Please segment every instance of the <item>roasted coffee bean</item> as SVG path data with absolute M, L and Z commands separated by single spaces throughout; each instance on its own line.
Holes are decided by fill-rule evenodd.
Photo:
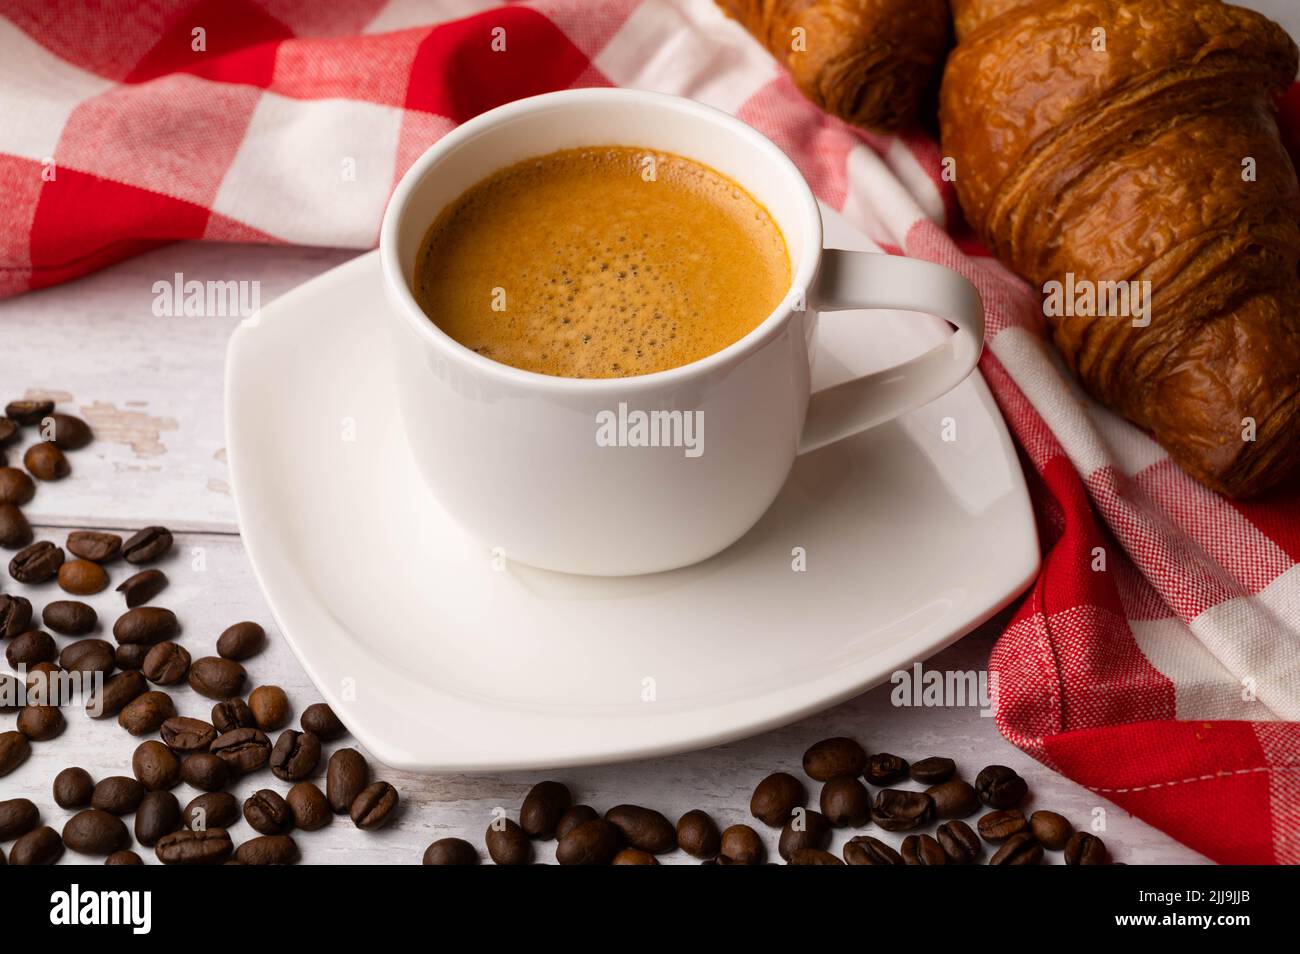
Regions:
M 172 534 L 165 527 L 147 527 L 128 538 L 122 546 L 122 553 L 127 562 L 136 565 L 151 562 L 166 554 L 171 549 L 173 542 Z
M 619 829 L 626 843 L 632 847 L 653 854 L 662 854 L 677 849 L 676 829 L 667 818 L 658 811 L 635 805 L 623 804 L 606 811 L 605 819 Z
M 934 801 L 936 818 L 944 819 L 969 817 L 980 809 L 980 803 L 976 790 L 968 783 L 959 779 L 952 779 L 930 787 L 926 791 Z
M 129 670 L 109 677 L 100 688 L 92 690 L 86 704 L 87 714 L 92 718 L 99 719 L 119 715 L 131 703 L 142 695 L 147 689 L 146 681 L 141 673 Z M 136 719 L 143 720 L 143 713 L 133 713 L 131 718 L 134 724 Z M 115 662 L 121 662 L 115 652 Z
M 981 770 L 977 777 L 975 785 L 980 800 L 990 807 L 996 809 L 1006 809 L 1017 807 L 1027 794 L 1027 786 L 1023 779 L 1011 768 L 999 765 L 990 765 Z
M 532 838 L 548 840 L 555 836 L 555 830 L 560 820 L 573 804 L 570 790 L 563 783 L 556 781 L 543 781 L 534 785 L 526 795 L 520 810 L 520 827 Z
M 16 581 L 26 584 L 39 584 L 49 581 L 55 577 L 64 561 L 64 551 L 49 541 L 38 541 L 20 550 L 11 560 L 9 566 L 9 573 Z
M 200 830 L 184 829 L 162 837 L 155 846 L 155 853 L 162 864 L 169 865 L 218 865 L 227 860 L 233 851 L 233 846 L 227 830 L 217 827 L 210 827 Z
M 358 794 L 350 807 L 350 816 L 354 824 L 362 830 L 374 830 L 382 827 L 390 821 L 399 801 L 398 793 L 392 785 L 385 781 L 375 781 Z
M 950 863 L 958 865 L 972 865 L 981 853 L 982 849 L 978 836 L 964 821 L 954 820 L 942 824 L 937 828 L 936 836 Z
M 819 866 L 844 866 L 844 862 L 836 856 L 825 850 L 806 848 L 795 850 L 788 860 L 788 864 L 802 866 L 806 865 Z
M 882 786 L 891 785 L 908 777 L 910 767 L 908 762 L 903 758 L 887 753 L 877 753 L 869 757 L 863 773 L 867 781 L 875 785 Z
M 107 855 L 130 844 L 130 836 L 125 824 L 114 814 L 95 808 L 80 811 L 65 823 L 62 833 L 63 842 L 68 848 L 84 854 Z
M 19 549 L 27 546 L 33 541 L 34 537 L 30 524 L 19 507 L 9 503 L 0 503 L 0 547 L 7 549 Z
M 157 731 L 166 720 L 176 714 L 174 704 L 169 694 L 159 691 L 147 691 L 132 699 L 118 714 L 118 724 L 133 736 L 145 735 Z
M 151 647 L 144 660 L 141 671 L 150 682 L 159 685 L 172 685 L 182 682 L 188 673 L 192 661 L 189 652 L 175 642 L 169 640 L 157 644 Z
M 55 404 L 53 400 L 45 399 L 25 399 L 9 402 L 5 408 L 5 416 L 17 424 L 23 426 L 36 426 L 41 424 L 44 418 L 53 413 Z
M 92 792 L 91 803 L 92 807 L 116 815 L 125 815 L 136 811 L 146 792 L 144 785 L 137 779 L 126 776 L 109 776 L 96 783 Z
M 60 667 L 65 671 L 86 674 L 101 673 L 107 675 L 115 666 L 114 646 L 106 641 L 92 638 L 79 640 L 64 647 L 59 658 Z
M 285 835 L 261 835 L 241 844 L 235 851 L 235 860 L 240 864 L 253 866 L 286 865 L 296 862 L 299 857 L 298 847 L 293 839 Z
M 243 804 L 243 817 L 254 830 L 265 835 L 283 834 L 293 828 L 293 814 L 289 805 L 279 793 L 269 789 L 262 789 L 253 793 Z
M 945 865 L 948 859 L 946 854 L 939 842 L 928 834 L 913 834 L 905 837 L 902 843 L 900 853 L 905 865 L 926 866 Z
M 754 829 L 747 825 L 739 824 L 731 826 L 723 831 L 721 838 L 720 858 L 727 858 L 725 863 L 736 865 L 755 865 L 763 863 L 766 853 L 762 840 Z
M 778 843 L 778 855 L 789 863 L 794 852 L 805 849 L 828 849 L 832 836 L 832 827 L 826 816 L 819 812 L 810 810 L 797 810 L 781 831 Z
M 720 849 L 721 835 L 717 825 L 707 813 L 701 810 L 691 810 L 684 814 L 678 821 L 676 828 L 677 841 L 682 850 L 696 858 L 705 859 L 715 858 Z
M 269 738 L 258 729 L 237 729 L 219 735 L 210 746 L 210 752 L 223 759 L 235 774 L 246 774 L 265 767 L 270 759 L 271 745 Z
M 27 704 L 40 705 L 59 700 L 60 670 L 56 663 L 42 661 L 29 666 L 25 678 L 27 690 Z
M 871 799 L 865 786 L 855 777 L 842 776 L 827 781 L 822 788 L 819 801 L 822 813 L 833 827 L 862 827 L 870 817 Z
M 144 659 L 151 647 L 146 644 L 124 644 L 116 646 L 114 654 L 117 669 L 137 671 L 142 668 Z
M 1036 839 L 1046 850 L 1063 850 L 1074 833 L 1073 827 L 1065 817 L 1055 812 L 1041 810 L 1033 813 L 1030 819 L 1030 827 Z
M 169 790 L 178 784 L 181 778 L 180 761 L 174 752 L 162 742 L 155 740 L 149 740 L 140 744 L 133 753 L 132 762 L 133 775 L 150 791 Z
M 243 728 L 256 728 L 256 722 L 246 702 L 242 698 L 236 697 L 221 701 L 212 707 L 211 722 L 220 734 Z
M 862 747 L 853 739 L 842 737 L 834 737 L 817 742 L 804 753 L 802 763 L 805 774 L 817 781 L 827 781 L 838 776 L 856 776 L 861 774 L 866 763 L 866 754 Z M 785 824 L 783 819 L 779 824 Z
M 144 606 L 131 609 L 118 618 L 113 627 L 113 635 L 118 643 L 143 644 L 151 645 L 174 638 L 179 635 L 180 629 L 178 621 L 174 613 L 167 608 Z
M 30 744 L 26 736 L 17 731 L 0 732 L 0 777 L 7 775 L 23 763 L 30 756 Z
M 269 758 L 271 770 L 276 777 L 286 781 L 297 781 L 314 774 L 319 765 L 321 754 L 320 741 L 313 734 L 290 729 L 281 733 L 274 746 Z
M 42 441 L 28 447 L 23 458 L 25 468 L 35 477 L 43 481 L 57 481 L 69 475 L 71 469 L 64 452 L 52 442 Z
M 67 451 L 79 450 L 90 444 L 93 439 L 93 433 L 84 420 L 75 416 L 54 411 L 49 417 L 52 421 L 48 435 L 51 442 L 61 449 Z
M 21 708 L 21 704 L 24 699 L 25 691 L 18 680 L 11 676 L 0 673 L 0 713 L 16 712 Z
M 296 827 L 305 831 L 316 831 L 330 822 L 333 816 L 330 806 L 323 792 L 313 782 L 303 781 L 291 787 L 286 797 Z
M 264 685 L 253 689 L 248 698 L 247 702 L 258 728 L 269 732 L 283 727 L 289 720 L 291 712 L 289 701 L 283 689 L 273 685 Z
M 979 834 L 984 840 L 992 844 L 1000 844 L 1015 835 L 1028 831 L 1028 825 L 1022 813 L 1017 809 L 992 811 L 982 816 L 977 823 Z
M 58 658 L 58 650 L 54 638 L 42 630 L 34 629 L 14 637 L 6 649 L 6 658 L 10 666 L 16 669 L 21 666 L 29 666 L 43 662 L 52 662 Z
M 97 622 L 97 614 L 93 607 L 81 601 L 69 600 L 58 600 L 47 604 L 42 612 L 42 621 L 47 628 L 66 636 L 80 636 L 92 632 Z M 105 641 L 101 641 L 111 652 L 113 647 Z
M 116 534 L 96 531 L 74 531 L 68 535 L 66 545 L 69 552 L 81 559 L 102 563 L 115 559 L 120 553 L 122 542 L 121 537 Z
M 160 735 L 164 743 L 174 751 L 184 753 L 206 752 L 217 737 L 216 729 L 207 722 L 189 717 L 176 716 L 166 720 L 160 728 Z
M 1064 848 L 1064 857 L 1067 865 L 1106 865 L 1109 859 L 1108 852 L 1102 840 L 1094 835 L 1087 832 L 1079 831 L 1070 836 Z
M 238 663 L 218 657 L 204 657 L 194 661 L 190 668 L 188 679 L 190 686 L 197 692 L 214 700 L 225 700 L 239 695 L 243 688 L 246 680 L 246 673 L 243 667 Z M 144 607 L 130 612 L 141 612 Z
M 323 703 L 316 703 L 307 707 L 303 712 L 300 718 L 300 724 L 302 729 L 315 735 L 322 741 L 333 741 L 345 735 L 347 730 L 328 705 Z
M 28 705 L 21 710 L 16 721 L 16 728 L 31 741 L 42 742 L 55 738 L 63 732 L 66 725 L 65 720 L 58 706 L 40 705 Z
M 623 845 L 623 835 L 616 826 L 602 819 L 596 819 L 579 824 L 558 840 L 556 854 L 557 862 L 562 865 L 598 866 L 610 864 Z M 489 852 L 496 861 L 496 857 L 489 840 Z
M 63 563 L 59 568 L 57 576 L 59 586 L 65 591 L 74 595 L 90 595 L 98 593 L 107 587 L 109 581 L 107 573 L 99 564 L 84 560 L 71 560 Z
M 431 843 L 425 850 L 422 860 L 423 865 L 437 865 L 466 866 L 478 864 L 480 859 L 477 850 L 468 842 L 458 838 L 444 838 Z
M 32 606 L 29 600 L 20 596 L 0 594 L 0 637 L 11 638 L 27 631 L 32 617 Z
M 0 466 L 0 503 L 11 504 L 15 506 L 22 506 L 28 503 L 33 499 L 35 492 L 35 485 L 30 476 L 16 468 L 5 466 Z
M 120 850 L 109 855 L 105 860 L 105 865 L 122 866 L 137 866 L 145 864 L 140 856 L 132 850 Z
M 555 834 L 557 840 L 562 839 L 567 833 L 580 824 L 601 818 L 592 806 L 578 804 L 566 811 L 557 824 Z
M 369 767 L 364 757 L 357 750 L 350 748 L 336 749 L 328 761 L 326 776 L 326 793 L 332 809 L 337 814 L 347 813 L 358 795 L 369 783 Z
M 209 792 L 197 796 L 186 805 L 183 814 L 184 825 L 193 830 L 204 830 L 208 828 L 217 828 L 226 829 L 237 822 L 241 816 L 240 804 L 233 795 L 227 792 Z
M 956 769 L 955 763 L 952 759 L 944 757 L 929 757 L 912 764 L 910 768 L 910 777 L 916 782 L 927 785 L 936 785 L 947 781 L 954 776 Z
M 934 816 L 934 804 L 932 799 L 927 793 L 892 789 L 884 789 L 878 792 L 871 814 L 871 819 L 881 828 L 887 831 L 901 831 L 912 830 L 929 821 Z
M 53 865 L 64 853 L 64 844 L 58 832 L 47 826 L 37 828 L 18 839 L 11 848 L 9 862 L 13 865 Z
M 137 811 L 134 822 L 134 831 L 136 840 L 145 847 L 152 847 L 163 837 L 181 828 L 181 808 L 174 794 L 170 791 L 156 790 L 146 794 Z
M 40 822 L 40 811 L 33 802 L 25 798 L 14 798 L 0 802 L 0 842 L 14 840 L 36 828 Z
M 168 579 L 162 571 L 155 569 L 147 569 L 131 576 L 117 586 L 117 592 L 124 594 L 125 604 L 129 609 L 137 607 L 147 603 L 164 590 L 168 584 Z
M 19 425 L 14 421 L 4 416 L 0 416 L 0 447 L 15 442 L 19 436 Z
M 1022 832 L 1007 839 L 989 861 L 989 865 L 1038 865 L 1043 859 L 1043 849 L 1029 832 Z
M 247 621 L 234 624 L 222 632 L 217 642 L 217 652 L 220 657 L 235 661 L 243 661 L 257 654 L 263 648 L 266 639 L 263 627 L 255 622 Z
M 620 850 L 609 864 L 617 866 L 627 866 L 636 865 L 657 866 L 659 862 L 654 855 L 636 848 L 627 848 Z
M 513 820 L 506 818 L 497 818 L 486 828 L 485 841 L 489 856 L 495 864 L 506 866 L 526 865 L 532 860 L 533 852 L 532 846 L 522 828 Z M 567 863 L 560 859 L 559 864 Z
M 90 805 L 94 787 L 93 779 L 85 769 L 78 767 L 68 767 L 58 773 L 53 782 L 53 797 L 56 804 L 65 809 L 79 808 Z
M 750 810 L 752 815 L 771 827 L 782 827 L 790 817 L 793 810 L 806 804 L 807 796 L 803 783 L 792 775 L 782 772 L 777 772 L 765 777 L 756 787 L 751 797 Z

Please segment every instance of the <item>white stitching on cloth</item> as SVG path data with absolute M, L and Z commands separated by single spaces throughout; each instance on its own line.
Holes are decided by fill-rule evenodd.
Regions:
M 1262 772 L 1300 772 L 1300 766 L 1265 766 L 1208 774 L 1164 782 L 1151 783 L 1146 785 L 1122 788 L 1113 788 L 1085 786 L 1097 793 L 1114 793 L 1118 794 L 1131 793 L 1183 784 L 1226 778 Z

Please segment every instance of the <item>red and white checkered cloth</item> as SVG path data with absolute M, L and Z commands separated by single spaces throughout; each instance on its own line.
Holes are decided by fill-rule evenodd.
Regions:
M 0 295 L 56 284 L 170 239 L 205 239 L 365 247 L 373 245 L 390 188 L 418 153 L 460 121 L 515 98 L 578 85 L 628 85 L 690 96 L 738 115 L 790 153 L 822 200 L 843 212 L 883 248 L 947 264 L 979 285 L 989 313 L 989 344 L 980 366 L 1025 454 L 1045 552 L 1043 572 L 991 657 L 998 676 L 997 720 L 1005 736 L 1046 763 L 1219 862 L 1300 862 L 1300 488 L 1249 504 L 1231 504 L 1193 483 L 1148 437 L 1082 397 L 1043 342 L 1038 297 L 969 239 L 944 228 L 958 219 L 952 189 L 939 178 L 939 148 L 921 135 L 886 138 L 854 129 L 813 109 L 761 49 L 707 0 L 550 0 L 504 6 L 478 0 L 99 0 L 0 0 Z M 1295 0 L 1245 0 L 1285 19 L 1300 34 Z M 1286 105 L 1288 131 L 1300 137 L 1300 91 Z

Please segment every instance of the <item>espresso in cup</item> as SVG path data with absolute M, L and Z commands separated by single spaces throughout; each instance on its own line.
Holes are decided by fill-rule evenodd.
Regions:
M 692 363 L 741 339 L 778 308 L 791 286 L 791 263 L 783 234 L 767 210 L 737 183 L 705 165 L 677 155 L 632 147 L 604 146 L 559 151 L 512 165 L 479 182 L 441 212 L 426 234 L 418 253 L 412 291 L 423 312 L 449 337 L 487 358 L 524 370 L 568 378 L 614 378 L 653 373 Z

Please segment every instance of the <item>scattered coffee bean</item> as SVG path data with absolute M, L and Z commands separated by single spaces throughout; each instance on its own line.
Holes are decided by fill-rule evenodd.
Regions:
M 147 689 L 147 684 L 142 674 L 136 671 L 129 670 L 109 677 L 101 687 L 92 690 L 87 700 L 86 707 L 87 714 L 92 718 L 99 719 L 119 715 L 132 702 L 143 694 Z M 143 719 L 143 713 L 133 713 L 131 720 Z M 115 662 L 120 663 L 120 659 L 115 652 Z
M 592 806 L 578 804 L 566 811 L 557 824 L 555 834 L 557 841 L 580 824 L 601 818 Z
M 68 672 L 86 674 L 100 673 L 106 675 L 114 668 L 115 662 L 114 646 L 103 639 L 81 639 L 64 647 L 59 658 L 59 664 L 62 669 Z
M 69 475 L 71 469 L 64 452 L 52 442 L 42 441 L 30 446 L 24 454 L 24 467 L 35 477 L 43 481 L 57 481 Z
M 62 563 L 57 573 L 58 585 L 65 591 L 74 595 L 90 595 L 98 593 L 107 587 L 109 580 L 106 571 L 97 563 L 84 560 L 73 560 Z
M 951 779 L 930 787 L 926 791 L 935 803 L 935 815 L 941 819 L 966 818 L 978 811 L 980 807 L 979 798 L 973 786 L 963 780 Z
M 6 674 L 0 674 L 0 713 L 17 712 L 21 707 L 25 691 L 17 679 Z
M 195 752 L 185 757 L 180 766 L 181 777 L 188 784 L 203 791 L 212 792 L 225 788 L 232 776 L 232 766 L 220 756 L 211 752 Z
M 150 791 L 169 790 L 177 785 L 181 779 L 181 769 L 180 760 L 172 750 L 162 742 L 155 740 L 149 740 L 140 744 L 133 753 L 132 762 L 133 775 Z
M 147 793 L 136 812 L 134 823 L 135 840 L 145 847 L 152 847 L 163 837 L 181 828 L 181 809 L 178 801 L 171 791 L 155 790 Z
M 329 803 L 324 794 L 313 782 L 303 781 L 291 787 L 286 798 L 292 814 L 294 826 L 304 831 L 316 831 L 330 822 L 333 816 Z
M 619 829 L 625 842 L 632 847 L 653 854 L 661 854 L 675 850 L 677 846 L 676 829 L 668 819 L 658 811 L 635 805 L 623 804 L 610 809 L 605 815 L 605 819 Z
M 95 808 L 81 810 L 65 823 L 62 833 L 63 844 L 74 851 L 85 854 L 107 855 L 130 844 L 130 836 L 125 824 L 114 814 Z
M 834 737 L 817 742 L 804 753 L 802 763 L 805 774 L 817 781 L 827 781 L 838 776 L 856 776 L 861 774 L 866 764 L 866 754 L 862 747 L 853 739 L 842 737 Z M 784 824 L 784 818 L 777 824 Z
M 123 670 L 140 670 L 143 665 L 143 661 L 151 647 L 146 644 L 121 644 L 116 647 L 114 654 L 116 667 Z
M 274 746 L 269 758 L 272 773 L 283 781 L 296 781 L 306 778 L 314 773 L 319 765 L 321 754 L 320 741 L 310 733 L 289 729 L 281 733 Z
M 285 835 L 263 835 L 244 842 L 235 850 L 235 860 L 240 864 L 252 866 L 287 865 L 296 862 L 299 857 L 299 852 L 296 844 L 292 838 Z
M 546 840 L 553 838 L 559 821 L 572 806 L 572 796 L 567 786 L 557 781 L 543 781 L 534 785 L 525 797 L 520 810 L 519 825 L 530 838 Z
M 765 859 L 765 849 L 762 841 L 755 830 L 747 825 L 739 824 L 731 826 L 722 832 L 719 859 L 726 858 L 726 864 L 741 865 L 760 865 Z
M 16 721 L 16 728 L 31 741 L 42 742 L 51 740 L 62 733 L 67 724 L 58 706 L 42 705 L 28 705 L 21 710 Z
M 887 831 L 901 831 L 912 830 L 929 821 L 934 816 L 934 802 L 927 793 L 892 789 L 884 789 L 878 792 L 871 814 L 871 819 L 881 828 Z
M 991 811 L 980 818 L 977 825 L 980 836 L 986 841 L 992 844 L 1000 844 L 1015 835 L 1028 831 L 1028 825 L 1022 813 L 1017 809 Z
M 505 866 L 527 865 L 532 859 L 533 853 L 532 846 L 522 828 L 513 820 L 506 818 L 497 818 L 486 828 L 485 841 L 489 856 L 495 864 Z M 567 863 L 560 859 L 560 864 Z
M 337 814 L 342 814 L 350 811 L 352 804 L 360 793 L 369 783 L 369 767 L 364 757 L 357 750 L 350 748 L 336 749 L 328 761 L 326 776 L 326 793 L 332 809 Z
M 35 485 L 30 476 L 16 468 L 5 466 L 0 466 L 0 503 L 22 506 L 28 503 L 33 499 L 35 492 Z
M 615 855 L 610 864 L 617 866 L 639 865 L 657 866 L 659 862 L 654 855 L 636 848 L 626 848 L 621 850 Z
M 91 802 L 92 807 L 116 815 L 125 815 L 136 811 L 146 792 L 144 785 L 137 779 L 125 776 L 111 776 L 100 780 L 93 788 Z
M 676 835 L 679 846 L 687 853 L 697 858 L 704 859 L 714 858 L 720 850 L 721 834 L 715 822 L 706 812 L 697 809 L 689 811 L 679 819 L 676 828 Z
M 392 785 L 385 781 L 376 781 L 361 791 L 350 806 L 350 816 L 354 824 L 362 830 L 374 830 L 382 827 L 390 821 L 399 801 L 398 793 Z
M 4 416 L 0 416 L 0 448 L 16 441 L 19 436 L 19 425 L 14 421 Z
M 166 720 L 160 728 L 160 735 L 164 743 L 174 751 L 184 753 L 207 752 L 217 735 L 215 728 L 210 724 L 201 720 L 182 716 L 175 716 Z
M 72 600 L 58 600 L 47 604 L 42 611 L 42 620 L 45 626 L 57 633 L 68 636 L 80 636 L 92 632 L 97 622 L 96 610 L 84 602 Z M 112 653 L 113 647 L 105 641 L 101 641 Z
M 122 553 L 127 562 L 136 565 L 151 562 L 166 554 L 171 549 L 173 542 L 172 534 L 165 527 L 148 527 L 129 537 L 122 546 Z
M 93 433 L 85 421 L 76 416 L 58 412 L 54 412 L 48 416 L 52 421 L 49 436 L 50 441 L 62 450 L 69 451 L 79 450 L 90 444 L 93 439 Z
M 327 704 L 323 703 L 316 703 L 307 707 L 303 712 L 300 718 L 300 724 L 302 729 L 315 735 L 322 741 L 334 741 L 346 734 L 347 729 Z
M 125 580 L 117 587 L 117 591 L 124 595 L 125 603 L 128 609 L 137 607 L 147 603 L 164 590 L 168 584 L 168 579 L 162 571 L 155 569 L 148 569 L 133 575 Z
M 1079 831 L 1070 836 L 1064 848 L 1064 858 L 1067 865 L 1105 865 L 1109 859 L 1108 852 L 1102 840 L 1091 833 Z
M 262 789 L 253 793 L 243 804 L 243 817 L 254 830 L 265 835 L 284 834 L 293 827 L 293 813 L 287 802 L 279 793 L 269 789 Z
M 1035 838 L 1046 850 L 1063 850 L 1074 833 L 1073 827 L 1065 817 L 1055 812 L 1040 810 L 1031 815 L 1029 824 Z
M 138 866 L 144 864 L 143 860 L 138 854 L 131 850 L 120 850 L 109 855 L 105 860 L 105 865 L 124 866 Z
M 983 850 L 978 837 L 968 824 L 958 819 L 941 824 L 937 829 L 936 836 L 950 863 L 958 865 L 966 865 L 973 864 Z
M 10 561 L 9 570 L 11 577 L 21 583 L 34 585 L 44 583 L 54 578 L 64 560 L 64 551 L 49 541 L 38 541 L 20 550 Z
M 190 668 L 188 679 L 190 686 L 197 692 L 214 700 L 225 700 L 239 695 L 243 688 L 246 680 L 246 673 L 243 667 L 238 663 L 218 657 L 203 657 L 193 662 Z M 130 612 L 141 612 L 144 607 Z
M 256 728 L 256 722 L 247 704 L 242 698 L 234 697 L 220 702 L 213 706 L 211 714 L 212 723 L 220 734 L 242 728 Z
M 251 728 L 241 728 L 222 733 L 211 743 L 210 752 L 226 762 L 228 767 L 236 774 L 246 774 L 265 767 L 269 761 L 272 748 L 269 738 L 259 730 Z
M 113 634 L 118 643 L 143 644 L 151 645 L 167 640 L 172 640 L 179 635 L 180 629 L 176 616 L 171 610 L 159 607 L 144 606 L 131 609 L 118 618 L 113 627 Z
M 9 863 L 13 865 L 53 865 L 64 853 L 64 844 L 58 832 L 47 826 L 42 826 L 19 838 L 11 847 Z
M 201 794 L 189 802 L 183 811 L 183 819 L 186 826 L 192 830 L 204 830 L 208 828 L 226 829 L 237 822 L 241 816 L 239 803 L 231 793 L 218 791 Z
M 913 834 L 905 837 L 901 845 L 900 853 L 905 865 L 924 866 L 946 865 L 948 859 L 946 854 L 939 842 L 929 834 Z
M 226 830 L 218 827 L 209 827 L 201 830 L 188 829 L 174 832 L 161 838 L 155 846 L 155 854 L 164 865 L 217 865 L 229 858 L 234 848 Z
M 157 685 L 169 686 L 182 682 L 187 676 L 191 663 L 190 653 L 177 643 L 169 640 L 152 645 L 146 655 L 141 670 L 146 679 Z
M 863 773 L 866 780 L 877 786 L 886 786 L 891 785 L 908 777 L 910 767 L 908 762 L 902 758 L 888 753 L 879 753 L 871 755 L 868 759 Z
M 222 632 L 217 642 L 217 652 L 220 657 L 235 661 L 244 661 L 260 652 L 266 641 L 265 632 L 262 626 L 255 622 L 241 622 L 232 625 Z
M 58 694 L 60 682 L 60 671 L 57 663 L 42 661 L 29 666 L 25 678 L 27 690 L 27 704 L 38 705 L 59 702 L 61 698 Z
M 42 630 L 30 630 L 13 638 L 6 649 L 6 658 L 10 666 L 16 669 L 21 666 L 31 666 L 37 663 L 52 662 L 58 658 L 58 648 L 52 636 Z
M 14 840 L 36 828 L 40 823 L 40 813 L 35 803 L 25 798 L 14 798 L 0 801 L 0 842 Z
M 0 503 L 0 548 L 11 549 L 19 549 L 27 546 L 33 541 L 34 537 L 30 524 L 19 507 L 9 503 Z
M 141 693 L 125 705 L 118 714 L 118 724 L 133 736 L 145 735 L 157 731 L 166 720 L 176 714 L 173 701 L 167 693 L 155 690 Z M 113 682 L 111 679 L 106 687 Z
M 752 795 L 750 805 L 750 813 L 769 827 L 782 827 L 790 817 L 793 810 L 806 804 L 807 796 L 803 783 L 792 775 L 784 772 L 778 772 L 765 777 L 756 787 Z
M 430 844 L 423 853 L 422 864 L 429 865 L 469 866 L 478 864 L 480 859 L 477 850 L 468 842 L 455 837 L 440 839 Z
M 789 863 L 794 852 L 806 849 L 828 849 L 832 836 L 832 827 L 827 817 L 820 812 L 809 810 L 797 810 L 781 831 L 778 843 L 778 855 Z
M 1011 768 L 999 765 L 990 765 L 981 770 L 977 777 L 975 784 L 980 800 L 990 807 L 996 809 L 1007 809 L 1016 807 L 1027 795 L 1027 786 L 1023 779 Z
M 122 542 L 121 537 L 116 534 L 96 531 L 74 531 L 69 534 L 66 544 L 68 551 L 78 558 L 99 563 L 109 562 L 117 557 L 120 553 Z
M 10 731 L 0 732 L 0 777 L 7 775 L 23 763 L 30 756 L 30 744 L 26 736 L 19 731 Z
M 273 685 L 264 685 L 253 689 L 248 698 L 247 703 L 258 728 L 269 732 L 283 727 L 289 720 L 291 712 L 289 701 L 283 689 Z
M 1029 832 L 1022 832 L 1007 839 L 989 861 L 989 865 L 1038 865 L 1043 859 L 1043 849 Z
M 80 808 L 90 805 L 94 787 L 93 779 L 85 769 L 78 767 L 68 767 L 59 772 L 53 782 L 53 799 L 58 806 L 65 809 Z
M 557 843 L 556 858 L 559 865 L 578 866 L 609 865 L 623 846 L 622 832 L 616 826 L 600 818 L 581 823 L 566 833 Z M 496 861 L 496 856 L 489 841 L 489 852 Z
M 947 781 L 954 776 L 956 768 L 955 763 L 952 759 L 944 757 L 928 757 L 910 765 L 910 777 L 916 782 L 927 785 L 936 785 Z
M 793 852 L 787 864 L 802 866 L 844 866 L 844 862 L 836 856 L 825 850 L 806 848 L 802 848 Z
M 53 413 L 55 405 L 53 400 L 45 399 L 25 399 L 9 402 L 5 407 L 5 416 L 12 421 L 21 426 L 36 426 L 41 424 L 44 418 Z
M 820 795 L 821 812 L 833 827 L 862 827 L 870 817 L 871 807 L 871 798 L 865 786 L 855 777 L 842 776 L 826 781 Z
M 0 637 L 12 638 L 28 630 L 32 616 L 32 606 L 29 600 L 21 596 L 7 595 L 0 594 Z

